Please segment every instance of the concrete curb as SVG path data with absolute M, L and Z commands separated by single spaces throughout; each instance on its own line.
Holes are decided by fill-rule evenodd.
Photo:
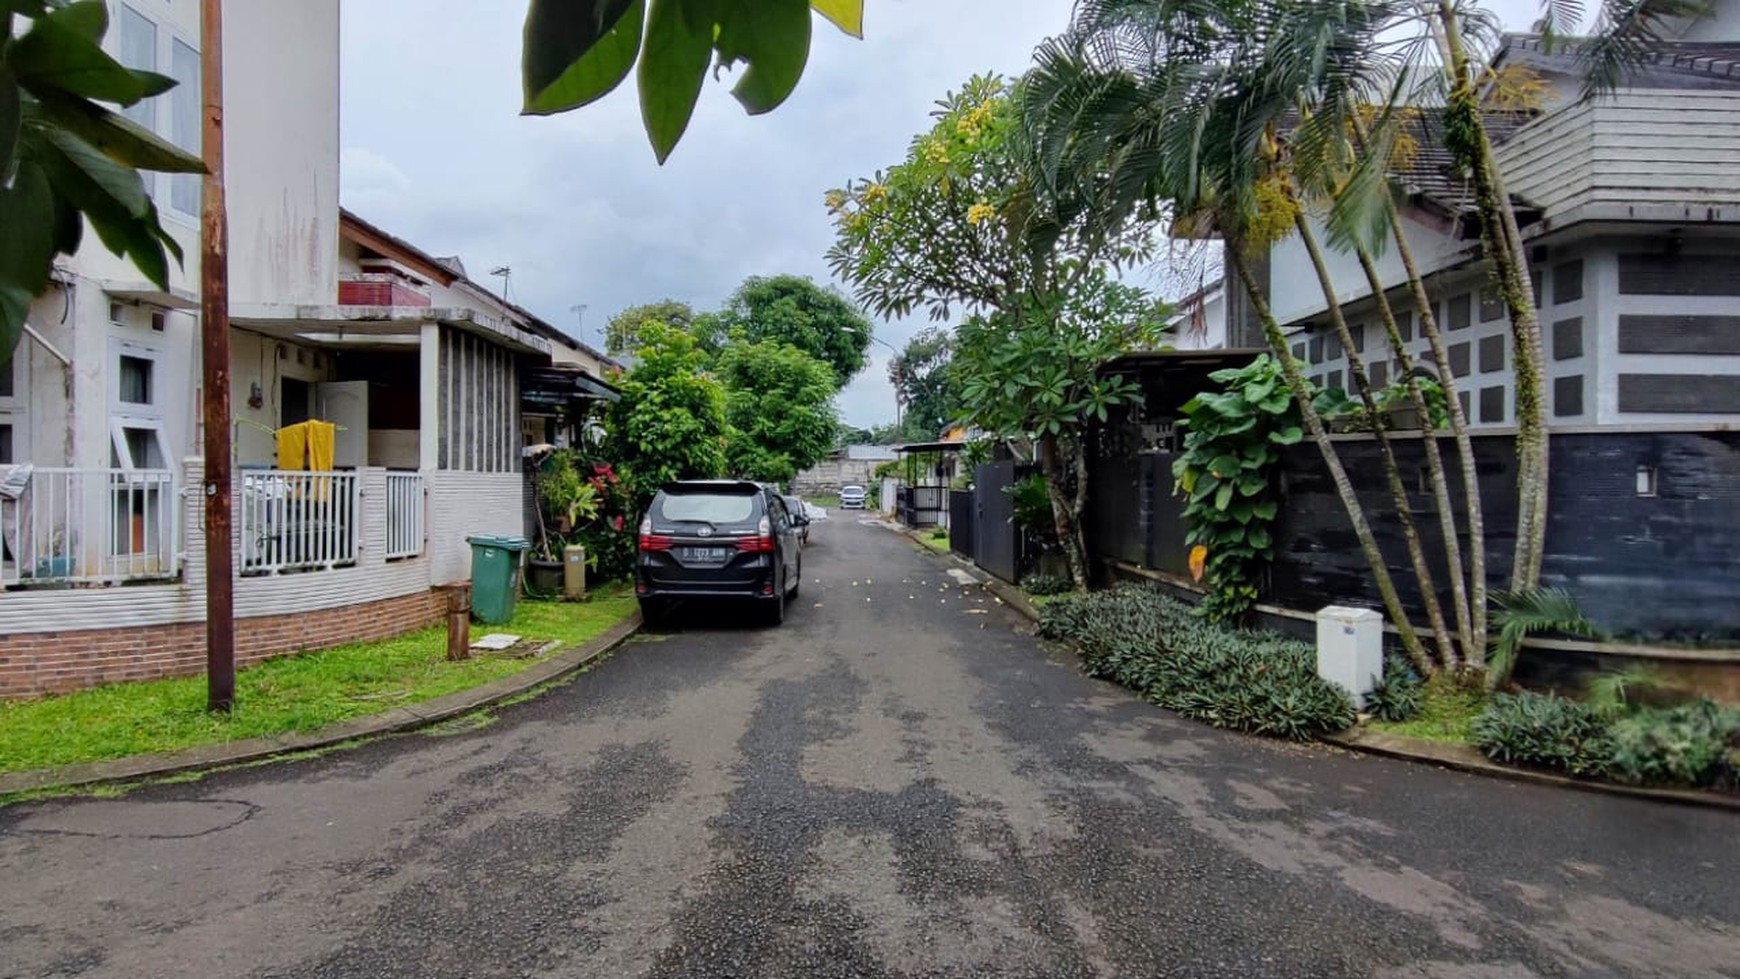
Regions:
M 1670 803 L 1740 812 L 1740 797 L 1688 790 L 1658 789 L 1584 780 L 1505 765 L 1492 761 L 1472 747 L 1384 733 L 1357 727 L 1319 737 L 1322 742 L 1353 751 L 1431 765 L 1507 780 Z M 894 523 L 895 528 L 915 540 L 925 551 L 942 556 L 970 570 L 981 583 L 1017 612 L 1037 623 L 1040 613 L 1019 589 L 986 573 L 952 553 L 941 552 L 924 544 L 916 531 Z
M 174 752 L 151 754 L 0 775 L 0 796 L 22 792 L 134 780 L 262 760 L 288 753 L 321 748 L 356 739 L 416 730 L 495 704 L 567 675 L 620 646 L 641 629 L 642 619 L 636 610 L 600 635 L 516 674 L 468 690 L 334 724 L 314 732 L 293 733 L 199 746 Z
M 1006 605 L 1036 624 L 1039 620 L 1040 614 L 1027 595 L 1017 587 L 989 574 L 974 564 L 949 551 L 940 550 L 925 543 L 919 531 L 891 521 L 885 521 L 889 526 L 911 539 L 925 552 L 946 560 L 967 571 L 985 588 Z

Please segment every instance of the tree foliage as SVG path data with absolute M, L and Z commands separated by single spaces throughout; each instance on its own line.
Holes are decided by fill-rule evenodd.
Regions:
M 954 367 L 968 419 L 987 431 L 1003 437 L 1022 437 L 1036 444 L 1051 503 L 1057 539 L 1064 548 L 1077 587 L 1086 587 L 1087 555 L 1080 524 L 1088 500 L 1087 431 L 1091 422 L 1105 422 L 1112 408 L 1138 400 L 1141 392 L 1131 380 L 1101 371 L 1108 361 L 1131 350 L 1150 348 L 1161 342 L 1168 317 L 1167 308 L 1139 289 L 1115 282 L 1102 270 L 1078 280 L 1070 290 L 1029 297 L 1017 310 L 972 317 L 959 330 Z
M 613 355 L 632 353 L 642 345 L 640 332 L 643 325 L 650 323 L 664 326 L 691 333 L 698 316 L 689 304 L 672 299 L 666 299 L 656 302 L 632 306 L 614 315 L 608 322 L 605 329 L 606 351 Z
M 825 199 L 836 223 L 836 239 L 826 258 L 837 276 L 855 285 L 858 298 L 879 316 L 896 319 L 923 308 L 934 319 L 946 319 L 957 306 L 979 313 L 1007 305 L 1033 275 L 1021 239 L 1019 201 L 1028 193 L 1011 132 L 1014 122 L 1008 84 L 998 76 L 976 76 L 937 103 L 932 128 L 914 138 L 903 163 L 828 192 Z
M 100 0 L 0 0 L 0 365 L 9 359 L 23 328 L 31 300 L 47 288 L 54 256 L 76 252 L 87 220 L 108 249 L 131 260 L 150 282 L 167 290 L 169 257 L 181 261 L 180 247 L 164 229 L 137 170 L 203 174 L 203 163 L 106 106 L 128 107 L 173 89 L 175 80 L 159 74 L 126 68 L 101 49 L 108 26 L 108 7 Z M 17 17 L 24 17 L 29 25 L 15 36 Z
M 873 327 L 862 311 L 837 291 L 819 286 L 808 278 L 794 275 L 779 275 L 768 277 L 747 277 L 713 321 L 699 323 L 700 342 L 716 349 L 724 347 L 724 338 L 736 335 L 751 343 L 769 341 L 792 346 L 829 365 L 835 389 L 845 386 L 865 365 Z
M 665 482 L 681 479 L 721 477 L 726 471 L 725 447 L 727 430 L 725 386 L 707 371 L 708 358 L 689 333 L 663 324 L 645 322 L 638 331 L 643 344 L 637 349 L 638 363 L 615 378 L 622 395 L 610 410 L 607 427 L 607 454 L 617 462 L 636 497 L 643 506 Z
M 917 433 L 920 439 L 935 438 L 942 429 L 962 416 L 963 408 L 953 367 L 954 338 L 947 329 L 932 327 L 917 333 L 888 364 L 888 376 L 903 406 L 904 414 L 902 429 L 908 433 Z
M 1158 345 L 1164 336 L 1167 308 L 1141 290 L 1111 280 L 1102 274 L 1086 279 L 1078 289 L 1047 301 L 1038 299 L 1019 316 L 1004 314 L 970 317 L 959 330 L 955 368 L 969 419 L 992 433 L 1038 440 L 1046 435 L 1075 440 L 1090 421 L 1104 422 L 1113 407 L 1131 402 L 1140 394 L 1131 380 L 1099 370 L 1117 355 Z
M 799 472 L 816 464 L 834 448 L 838 428 L 833 405 L 834 375 L 828 364 L 793 346 L 769 339 L 756 342 L 739 341 L 728 344 L 717 359 L 718 374 L 726 389 L 726 416 L 728 421 L 727 460 L 730 473 L 740 477 L 786 484 Z
M 613 91 L 638 64 L 638 87 L 644 126 L 659 161 L 664 163 L 687 127 L 709 67 L 718 72 L 747 65 L 732 93 L 751 115 L 769 112 L 787 98 L 802 75 L 811 45 L 811 8 L 850 35 L 862 37 L 862 0 L 531 0 L 525 21 L 522 73 L 526 114 L 556 114 L 588 104 Z
M 855 286 L 859 299 L 882 316 L 903 316 L 921 308 L 938 320 L 961 308 L 974 316 L 958 335 L 954 362 L 970 419 L 998 434 L 1036 437 L 1057 526 L 1077 587 L 1086 587 L 1086 557 L 1079 525 L 1088 479 L 1081 427 L 1127 393 L 1095 373 L 1105 359 L 1156 333 L 1158 307 L 1138 291 L 1112 281 L 1119 266 L 1149 255 L 1152 228 L 1134 219 L 1092 221 L 1076 187 L 1060 191 L 1041 182 L 1033 145 L 1016 110 L 1019 95 L 997 76 L 979 76 L 938 102 L 930 129 L 915 137 L 903 162 L 827 194 L 836 225 L 836 241 L 827 258 L 837 274 Z

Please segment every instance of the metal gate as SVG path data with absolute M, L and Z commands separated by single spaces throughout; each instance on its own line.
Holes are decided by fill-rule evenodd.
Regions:
M 1006 581 L 1017 582 L 1019 572 L 1018 530 L 1013 521 L 1013 501 L 1004 490 L 1016 480 L 1016 462 L 1006 461 L 982 465 L 977 468 L 974 493 L 976 501 L 976 520 L 973 536 L 973 558 L 978 567 Z
M 970 560 L 975 558 L 974 546 L 976 525 L 976 514 L 975 493 L 970 490 L 953 490 L 948 493 L 950 549 L 957 555 Z

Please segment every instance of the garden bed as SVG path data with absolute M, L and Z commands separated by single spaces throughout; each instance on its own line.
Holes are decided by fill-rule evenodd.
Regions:
M 1493 762 L 1630 786 L 1740 791 L 1740 707 L 1722 707 L 1707 699 L 1676 703 L 1650 703 L 1647 678 L 1616 675 L 1597 685 L 1588 702 L 1540 693 L 1486 693 L 1443 677 L 1424 684 L 1398 659 L 1387 666 L 1385 682 L 1367 704 L 1366 728 L 1374 732 L 1473 748 Z M 1314 646 L 1270 632 L 1232 629 L 1206 621 L 1192 606 L 1148 585 L 1124 584 L 1103 592 L 1057 596 L 1040 609 L 1041 635 L 1074 645 L 1087 673 L 1117 682 L 1155 704 L 1219 727 L 1304 741 L 1346 730 L 1355 722 L 1354 709 L 1344 692 L 1317 677 Z
M 271 660 L 238 672 L 235 711 L 226 717 L 205 712 L 206 686 L 204 676 L 115 685 L 30 701 L 0 702 L 0 773 L 47 768 L 296 732 L 311 732 L 331 724 L 437 698 L 521 672 L 545 660 L 558 650 L 599 636 L 634 612 L 634 598 L 623 586 L 603 590 L 586 603 L 521 601 L 512 621 L 489 629 L 557 643 L 554 649 L 533 657 L 477 656 L 459 663 L 445 660 L 445 631 L 439 627 L 384 642 L 351 645 Z

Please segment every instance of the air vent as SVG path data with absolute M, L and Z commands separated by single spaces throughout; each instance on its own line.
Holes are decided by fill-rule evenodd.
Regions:
M 166 311 L 160 310 L 153 310 L 151 314 L 151 330 L 158 332 L 164 332 L 166 328 Z

